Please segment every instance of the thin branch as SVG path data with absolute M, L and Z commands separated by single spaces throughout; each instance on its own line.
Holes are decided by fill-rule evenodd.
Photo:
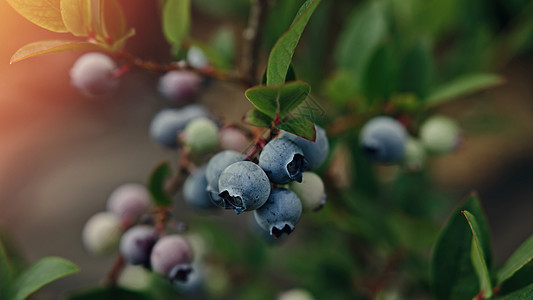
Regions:
M 259 63 L 259 57 L 264 24 L 265 23 L 269 4 L 267 0 L 251 0 L 253 1 L 248 23 L 248 27 L 243 31 L 244 45 L 244 50 L 241 68 L 241 78 L 250 86 L 257 84 L 257 71 Z

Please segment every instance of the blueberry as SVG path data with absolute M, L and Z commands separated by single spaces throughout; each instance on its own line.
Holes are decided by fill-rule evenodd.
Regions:
M 274 238 L 279 238 L 283 233 L 290 234 L 294 229 L 295 225 L 300 219 L 302 212 L 302 205 L 300 200 L 295 193 L 287 189 L 277 188 L 278 189 L 273 189 L 265 204 L 255 211 L 254 215 L 257 222 L 263 229 L 269 231 Z
M 227 127 L 220 130 L 219 135 L 219 143 L 222 149 L 233 150 L 239 152 L 245 151 L 250 145 L 250 141 L 248 137 L 240 130 L 236 128 L 231 127 Z
M 269 179 L 263 170 L 255 163 L 248 161 L 241 161 L 232 164 L 223 170 L 219 179 L 219 196 L 223 199 L 225 208 L 233 208 L 237 214 L 247 211 L 254 210 L 262 206 L 267 200 L 271 189 Z
M 202 80 L 200 76 L 194 72 L 182 70 L 177 70 L 173 71 L 169 71 L 160 78 L 158 88 L 163 96 L 173 103 L 178 104 L 193 100 L 196 95 L 198 94 Z
M 158 240 L 152 250 L 150 259 L 152 270 L 160 275 L 167 276 L 173 280 L 183 281 L 187 281 L 188 274 L 192 271 L 190 265 L 193 259 L 193 253 L 190 245 L 181 235 L 169 235 L 163 237 Z
M 108 56 L 104 54 L 96 52 L 92 52 L 83 55 L 77 59 L 70 71 L 71 83 L 76 87 L 84 94 L 88 96 L 94 96 L 106 94 L 112 90 L 118 84 L 118 79 L 113 77 L 113 73 L 117 68 L 115 62 Z
M 193 269 L 190 273 L 186 282 L 179 281 L 175 280 L 173 282 L 174 287 L 180 292 L 184 294 L 195 294 L 201 292 L 204 285 L 205 275 L 203 269 L 201 265 L 197 264 L 193 265 Z
M 183 141 L 186 147 L 192 152 L 196 153 L 203 154 L 207 153 L 211 151 L 217 146 L 218 142 L 218 126 L 211 120 L 205 117 L 201 117 L 193 120 L 189 122 L 184 131 Z
M 107 203 L 107 210 L 115 214 L 120 217 L 121 221 L 127 224 L 131 224 L 137 220 L 149 210 L 151 203 L 150 196 L 147 190 L 143 185 L 135 183 L 128 183 L 120 186 L 113 191 L 109 197 Z
M 157 113 L 152 120 L 150 127 L 150 137 L 159 144 L 168 148 L 176 148 L 177 144 L 178 133 L 185 129 L 185 128 L 189 122 L 197 118 L 210 116 L 208 112 L 202 105 L 192 104 L 179 109 L 164 109 Z
M 325 191 L 324 184 L 322 180 L 317 174 L 310 172 L 303 172 L 303 179 L 301 183 L 295 182 L 290 183 L 289 187 L 298 197 L 302 203 L 302 207 L 304 212 L 308 212 L 315 211 L 321 208 L 324 204 L 326 200 L 326 196 Z
M 203 51 L 203 50 L 198 47 L 194 46 L 191 46 L 188 51 L 187 54 L 186 60 L 188 64 L 192 67 L 196 69 L 204 69 L 208 67 L 209 67 L 209 62 L 207 57 Z
M 460 128 L 454 120 L 444 116 L 433 116 L 427 120 L 421 125 L 420 132 L 420 138 L 423 145 L 431 152 L 437 154 L 445 154 L 454 150 L 458 147 L 460 140 Z
M 321 127 L 315 124 L 316 134 L 316 138 L 314 142 L 293 134 L 287 132 L 283 132 L 279 137 L 289 139 L 298 145 L 302 149 L 304 157 L 305 157 L 308 163 L 308 167 L 307 170 L 312 170 L 316 169 L 322 165 L 326 159 L 329 153 L 329 142 L 325 130 Z
M 285 138 L 279 138 L 271 141 L 265 146 L 260 155 L 259 160 L 259 166 L 264 170 L 268 177 L 273 183 L 280 184 L 286 184 L 292 181 L 296 181 L 301 182 L 302 178 L 302 173 L 308 166 L 307 160 L 304 157 L 302 149 L 300 147 L 290 140 Z
M 183 197 L 186 203 L 193 208 L 199 211 L 203 211 L 210 210 L 217 207 L 212 203 L 211 198 L 207 190 L 206 167 L 199 168 L 195 173 L 189 175 L 184 183 L 183 188 Z
M 219 190 L 218 184 L 220 175 L 225 168 L 232 164 L 236 162 L 242 161 L 245 159 L 245 155 L 235 151 L 227 150 L 218 153 L 212 157 L 209 161 L 207 165 L 206 174 L 206 178 L 208 182 L 208 186 L 207 189 L 210 193 L 211 199 L 217 206 L 224 207 L 224 203 L 223 199 L 218 196 Z
M 361 147 L 370 159 L 376 162 L 388 164 L 397 162 L 403 158 L 405 150 L 405 146 L 407 138 L 407 134 L 405 128 L 399 122 L 392 118 L 384 116 L 380 116 L 372 119 L 365 124 L 361 130 L 360 139 Z
M 114 214 L 110 212 L 101 212 L 92 216 L 85 225 L 82 232 L 82 240 L 86 250 L 91 254 L 100 255 L 104 255 L 109 254 L 117 250 L 122 231 L 120 224 L 120 219 Z
M 137 225 L 127 230 L 122 237 L 120 243 L 120 251 L 124 258 L 132 265 L 140 265 L 149 266 L 150 258 L 150 254 L 153 247 L 157 240 L 157 237 L 153 227 L 145 225 Z

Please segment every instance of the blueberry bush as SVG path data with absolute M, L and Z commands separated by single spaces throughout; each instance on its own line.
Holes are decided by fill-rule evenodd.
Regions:
M 490 230 L 479 196 L 473 191 L 455 208 L 456 199 L 432 184 L 430 160 L 454 153 L 469 143 L 459 123 L 440 109 L 444 104 L 504 83 L 497 69 L 515 56 L 531 48 L 533 37 L 530 1 L 316 0 L 159 0 L 161 31 L 168 44 L 168 60 L 153 62 L 130 51 L 126 45 L 137 37 L 123 10 L 128 1 L 110 0 L 6 0 L 11 7 L 33 24 L 58 34 L 58 39 L 36 41 L 21 47 L 11 58 L 11 64 L 40 55 L 73 51 L 82 52 L 70 71 L 71 84 L 79 90 L 81 102 L 115 93 L 131 70 L 140 70 L 158 78 L 153 90 L 167 106 L 155 115 L 147 131 L 152 141 L 169 152 L 169 161 L 155 162 L 153 170 L 146 170 L 146 183 L 127 183 L 116 187 L 102 211 L 88 219 L 80 236 L 86 252 L 94 256 L 115 256 L 102 282 L 88 282 L 89 289 L 67 291 L 66 299 L 436 299 L 530 299 L 533 294 L 533 238 L 528 239 L 505 261 L 493 261 Z M 25 299 L 48 283 L 80 271 L 73 261 L 47 256 L 25 269 L 7 238 L 0 239 L 0 299 Z M 252 105 L 240 122 L 228 122 L 210 111 L 200 96 L 219 81 L 240 89 L 243 105 Z M 191 32 L 199 24 L 198 11 L 239 25 L 217 29 L 209 42 L 199 42 Z M 182 200 L 191 210 L 176 217 L 172 206 Z M 226 226 L 218 218 L 236 219 L 239 226 Z

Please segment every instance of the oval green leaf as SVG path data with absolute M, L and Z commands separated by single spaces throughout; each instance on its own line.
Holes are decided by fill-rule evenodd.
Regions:
M 273 118 L 272 118 L 260 111 L 256 109 L 251 109 L 253 110 L 248 111 L 243 118 L 243 122 L 258 127 L 267 128 L 271 128 L 273 120 Z
M 167 206 L 172 204 L 172 198 L 166 193 L 165 188 L 165 184 L 167 180 L 171 175 L 171 168 L 169 162 L 162 162 L 154 168 L 149 178 L 148 187 L 152 200 L 155 205 L 162 206 Z
M 171 45 L 178 49 L 182 47 L 182 43 L 188 37 L 190 26 L 190 0 L 167 0 L 163 8 L 162 19 L 162 24 L 164 36 Z
M 498 273 L 497 279 L 498 285 L 502 283 L 506 280 L 511 277 L 519 270 L 533 259 L 533 235 L 525 241 L 511 256 L 500 270 Z
M 289 132 L 304 138 L 311 141 L 316 141 L 316 130 L 314 124 L 309 120 L 303 117 L 293 117 L 295 118 L 290 118 L 275 126 L 275 128 Z
M 272 86 L 279 86 L 284 83 L 291 60 L 300 38 L 311 16 L 320 2 L 320 0 L 309 0 L 304 3 L 292 25 L 289 28 L 278 40 L 271 51 L 269 56 L 267 68 L 267 85 Z
M 60 278 L 79 272 L 79 267 L 67 260 L 59 257 L 47 257 L 40 260 L 25 271 L 17 278 L 13 287 L 13 293 L 12 300 L 23 300 L 42 287 Z

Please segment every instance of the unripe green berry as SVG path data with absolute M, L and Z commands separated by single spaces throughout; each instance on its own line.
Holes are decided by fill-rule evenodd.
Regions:
M 406 168 L 410 171 L 419 171 L 425 166 L 426 162 L 426 151 L 424 147 L 420 141 L 414 138 L 410 137 L 407 142 L 406 145 L 404 159 L 404 164 Z
M 151 274 L 145 267 L 141 266 L 126 265 L 122 271 L 121 271 L 117 281 L 117 285 L 123 288 L 136 291 L 141 291 L 148 290 L 152 283 L 152 278 Z
M 184 133 L 183 140 L 187 148 L 188 147 L 190 151 L 198 153 L 206 153 L 214 150 L 217 145 L 218 141 L 218 128 L 216 124 L 211 120 L 207 118 L 197 118 L 189 123 L 186 127 Z
M 119 217 L 110 212 L 101 212 L 92 216 L 85 225 L 82 234 L 82 240 L 85 247 L 88 252 L 95 255 L 103 255 L 111 253 L 117 250 L 122 233 Z
M 313 296 L 306 290 L 302 289 L 291 289 L 293 290 L 286 291 L 279 295 L 278 300 L 314 300 Z
M 324 184 L 321 178 L 316 174 L 312 172 L 303 172 L 303 178 L 301 183 L 294 181 L 289 184 L 289 188 L 298 196 L 302 203 L 303 211 L 308 212 L 318 209 L 324 204 L 326 197 L 325 191 Z
M 445 116 L 433 116 L 427 120 L 421 125 L 420 132 L 420 138 L 422 143 L 426 148 L 429 151 L 436 154 L 446 154 L 456 149 L 460 139 L 460 129 L 455 121 Z

